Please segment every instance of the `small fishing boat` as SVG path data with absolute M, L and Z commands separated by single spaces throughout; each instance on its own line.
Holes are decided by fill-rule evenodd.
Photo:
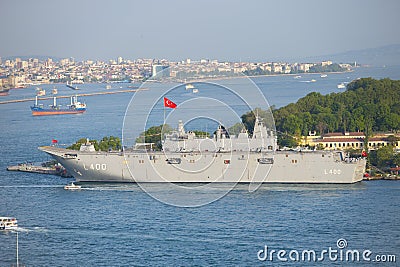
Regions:
M 72 181 L 71 183 L 64 186 L 64 189 L 67 190 L 80 190 L 81 188 L 81 186 L 79 185 L 75 185 Z
M 192 84 L 188 83 L 190 84 L 186 84 L 185 87 L 186 90 L 194 89 L 195 88 Z

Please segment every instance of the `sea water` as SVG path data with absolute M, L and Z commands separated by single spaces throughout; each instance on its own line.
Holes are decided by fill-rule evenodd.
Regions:
M 326 266 L 348 264 L 345 257 L 346 250 L 371 251 L 370 260 L 376 260 L 375 256 L 396 255 L 398 263 L 400 255 L 400 207 L 400 183 L 396 181 L 366 181 L 349 185 L 262 185 L 256 192 L 249 192 L 248 185 L 238 185 L 224 197 L 207 205 L 196 208 L 183 208 L 170 206 L 153 199 L 136 184 L 86 184 L 81 191 L 64 191 L 63 186 L 72 180 L 56 176 L 6 171 L 6 166 L 24 162 L 42 162 L 50 159 L 46 154 L 38 150 L 38 146 L 50 144 L 52 139 L 57 139 L 60 146 L 70 144 L 82 137 L 98 139 L 111 135 L 120 136 L 125 110 L 133 93 L 83 97 L 88 106 L 87 113 L 79 115 L 32 117 L 28 102 L 0 105 L 1 148 L 0 167 L 0 216 L 12 216 L 18 218 L 19 230 L 19 262 L 27 266 L 200 266 L 208 265 L 227 266 L 305 265 Z M 316 78 L 317 82 L 303 82 L 290 76 L 260 77 L 253 79 L 267 97 L 270 104 L 279 107 L 295 101 L 313 90 L 324 94 L 343 91 L 335 85 L 361 77 L 367 77 L 400 79 L 399 67 L 362 68 L 350 73 L 330 74 L 325 79 L 316 74 L 302 75 L 304 81 Z M 0 233 L 0 266 L 16 265 L 16 233 L 7 231 Z M 36 90 L 32 88 L 11 90 L 10 99 L 33 97 Z M 79 93 L 104 91 L 105 86 L 98 84 L 85 84 Z M 317 260 L 300 259 L 302 251 L 316 251 Z M 150 190 L 164 190 L 174 196 L 174 190 L 164 184 L 156 184 Z M 337 258 L 332 261 L 326 253 L 321 258 L 321 252 L 330 248 L 337 251 Z M 56 85 L 60 94 L 75 93 L 63 85 Z M 197 192 L 201 194 L 211 194 L 227 188 L 219 184 L 210 192 Z M 301 253 L 297 262 L 289 258 L 290 251 L 295 259 L 296 251 Z M 272 250 L 287 252 L 279 259 L 276 252 L 270 255 Z M 126 90 L 126 84 L 120 84 L 115 90 Z M 384 262 L 382 266 L 396 266 L 394 262 Z M 362 266 L 371 263 L 361 259 L 358 265 Z M 54 85 L 43 85 L 49 92 Z

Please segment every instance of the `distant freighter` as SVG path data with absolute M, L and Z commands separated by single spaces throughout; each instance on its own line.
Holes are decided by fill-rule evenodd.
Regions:
M 237 137 L 229 135 L 223 127 L 219 126 L 212 139 L 208 138 L 198 138 L 193 131 L 185 132 L 182 121 L 179 123 L 178 130 L 166 136 L 163 145 L 163 151 L 156 151 L 145 147 L 150 144 L 136 144 L 136 148 L 117 152 L 107 152 L 95 151 L 94 146 L 89 143 L 82 145 L 80 151 L 71 150 L 52 146 L 39 147 L 39 149 L 51 155 L 75 177 L 78 182 L 167 182 L 190 183 L 231 182 L 248 183 L 252 182 L 263 183 L 353 183 L 361 181 L 365 170 L 366 160 L 362 158 L 350 158 L 342 151 L 277 151 L 276 135 L 273 130 L 266 128 L 257 116 L 256 118 L 253 135 L 250 139 L 247 131 L 243 130 Z
M 75 95 L 76 96 L 71 96 L 71 103 L 65 108 L 60 107 L 62 106 L 57 106 L 56 99 L 56 97 L 53 98 L 53 105 L 50 105 L 49 108 L 45 108 L 42 104 L 38 104 L 38 98 L 36 95 L 35 100 L 35 105 L 31 107 L 32 115 L 35 116 L 55 115 L 72 114 L 77 114 L 84 113 L 86 110 L 86 104 L 82 103 L 77 100 L 77 96 Z

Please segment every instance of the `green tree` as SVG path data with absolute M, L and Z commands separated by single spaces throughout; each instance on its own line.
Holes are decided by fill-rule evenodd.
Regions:
M 67 147 L 67 149 L 78 150 L 80 150 L 81 145 L 87 143 L 87 139 L 86 138 L 82 138 L 80 139 L 70 146 Z M 94 145 L 96 151 L 100 150 L 99 149 L 98 142 L 97 140 L 89 140 L 89 144 L 90 142 L 93 146 Z
M 162 150 L 162 138 L 163 140 L 165 134 L 169 133 L 173 130 L 172 129 L 168 124 L 164 124 L 166 125 L 153 126 L 141 133 L 141 135 L 136 139 L 136 143 L 152 143 L 156 145 L 154 148 L 158 150 Z
M 295 147 L 297 146 L 297 142 L 295 138 L 291 136 L 285 134 L 279 133 L 278 136 L 278 145 L 281 147 Z
M 208 132 L 196 130 L 193 131 L 197 137 L 210 137 L 210 133 Z
M 107 137 L 103 137 L 103 138 L 99 143 L 99 149 L 102 151 L 108 151 L 112 150 L 117 151 L 121 149 L 121 141 L 119 137 L 111 136 Z
M 237 123 L 232 126 L 228 128 L 228 131 L 230 135 L 236 135 L 236 136 L 241 132 L 244 127 L 245 127 L 243 123 Z
M 277 131 L 287 132 L 295 136 L 299 131 L 304 135 L 310 130 L 319 130 L 320 133 L 324 132 L 343 131 L 364 131 L 367 136 L 371 136 L 373 131 L 396 131 L 400 130 L 400 81 L 395 81 L 388 79 L 377 80 L 370 78 L 362 78 L 349 83 L 346 91 L 341 93 L 332 93 L 327 95 L 323 95 L 313 92 L 293 103 L 281 108 L 273 110 Z M 251 122 L 247 117 L 245 122 Z M 311 121 L 308 115 L 311 114 Z
M 393 165 L 398 166 L 400 166 L 400 153 L 396 153 L 393 157 Z
M 394 154 L 394 149 L 392 145 L 387 145 L 389 146 L 384 146 L 378 149 L 376 153 L 377 161 L 377 166 L 381 168 L 391 166 L 393 162 Z

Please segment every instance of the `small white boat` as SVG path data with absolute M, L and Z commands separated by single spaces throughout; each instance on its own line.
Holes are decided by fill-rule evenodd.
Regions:
M 294 75 L 294 79 L 300 79 L 302 77 L 299 75 L 295 76 Z
M 324 78 L 328 77 L 327 76 L 326 74 L 323 74 L 319 77 Z
M 111 89 L 112 88 L 111 85 L 106 85 L 106 89 Z
M 195 88 L 191 91 L 194 93 L 198 93 L 200 91 L 196 88 Z
M 38 87 L 36 90 L 36 95 L 39 96 L 45 96 L 46 95 L 46 91 L 43 89 Z
M 312 79 L 311 82 L 316 82 L 316 80 L 314 79 Z
M 337 85 L 337 88 L 340 89 L 345 89 L 346 87 L 347 86 L 343 83 L 341 83 Z
M 18 227 L 16 218 L 12 217 L 0 217 L 0 230 L 17 230 Z
M 81 186 L 80 185 L 76 185 L 72 182 L 69 184 L 64 186 L 64 189 L 67 190 L 80 190 L 81 188 Z
M 194 86 L 193 85 L 189 83 L 190 84 L 186 84 L 185 87 L 186 90 L 194 89 Z

